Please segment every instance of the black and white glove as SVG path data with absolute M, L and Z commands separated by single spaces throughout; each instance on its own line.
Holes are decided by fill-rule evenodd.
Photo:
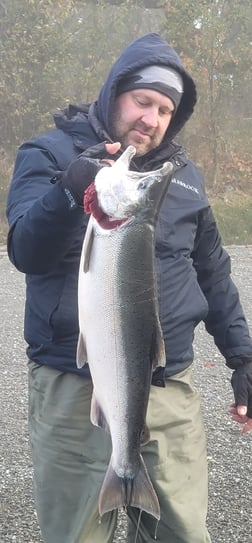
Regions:
M 76 205 L 83 207 L 83 200 L 85 191 L 92 181 L 93 182 L 99 170 L 104 167 L 109 165 L 105 159 L 109 157 L 105 146 L 106 142 L 101 143 L 90 147 L 79 155 L 71 162 L 66 170 L 62 172 L 57 172 L 51 182 L 59 181 L 63 189 L 69 198 L 69 192 Z
M 235 406 L 247 406 L 247 416 L 252 419 L 252 357 L 243 357 L 234 357 L 227 360 L 227 365 L 229 368 L 234 370 L 231 378 L 231 382 L 234 394 L 235 402 Z

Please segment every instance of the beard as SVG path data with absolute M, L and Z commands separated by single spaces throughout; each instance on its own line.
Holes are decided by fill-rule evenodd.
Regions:
M 129 145 L 133 145 L 136 149 L 136 156 L 142 156 L 146 154 L 153 149 L 159 146 L 162 140 L 157 134 L 155 129 L 151 128 L 140 120 L 130 123 L 124 122 L 119 112 L 115 112 L 112 124 L 114 141 L 118 141 L 122 144 L 122 149 L 126 149 Z

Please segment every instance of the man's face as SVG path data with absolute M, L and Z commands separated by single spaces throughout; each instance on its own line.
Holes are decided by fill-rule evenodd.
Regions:
M 115 141 L 120 141 L 124 149 L 129 145 L 135 146 L 136 150 L 136 156 L 143 156 L 152 149 L 156 148 L 161 142 L 171 121 L 174 108 L 173 102 L 167 97 L 159 92 L 149 89 L 135 89 L 121 94 L 116 98 L 113 122 L 113 128 Z

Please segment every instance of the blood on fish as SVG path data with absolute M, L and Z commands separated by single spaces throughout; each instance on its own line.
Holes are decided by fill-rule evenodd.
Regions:
M 98 201 L 96 188 L 94 182 L 92 182 L 85 191 L 83 203 L 84 207 L 84 212 L 87 214 L 92 214 L 101 227 L 106 230 L 110 230 L 114 229 L 118 227 L 126 221 L 128 220 L 128 218 L 118 219 L 113 218 L 108 216 L 100 207 Z

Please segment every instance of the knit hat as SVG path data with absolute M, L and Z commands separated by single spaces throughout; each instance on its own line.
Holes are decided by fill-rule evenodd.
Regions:
M 141 89 L 145 88 L 157 91 L 167 96 L 173 101 L 176 111 L 179 105 L 183 92 L 183 80 L 179 73 L 167 66 L 163 65 L 151 65 L 133 73 L 120 81 L 117 90 L 117 96 L 125 92 L 136 89 Z

